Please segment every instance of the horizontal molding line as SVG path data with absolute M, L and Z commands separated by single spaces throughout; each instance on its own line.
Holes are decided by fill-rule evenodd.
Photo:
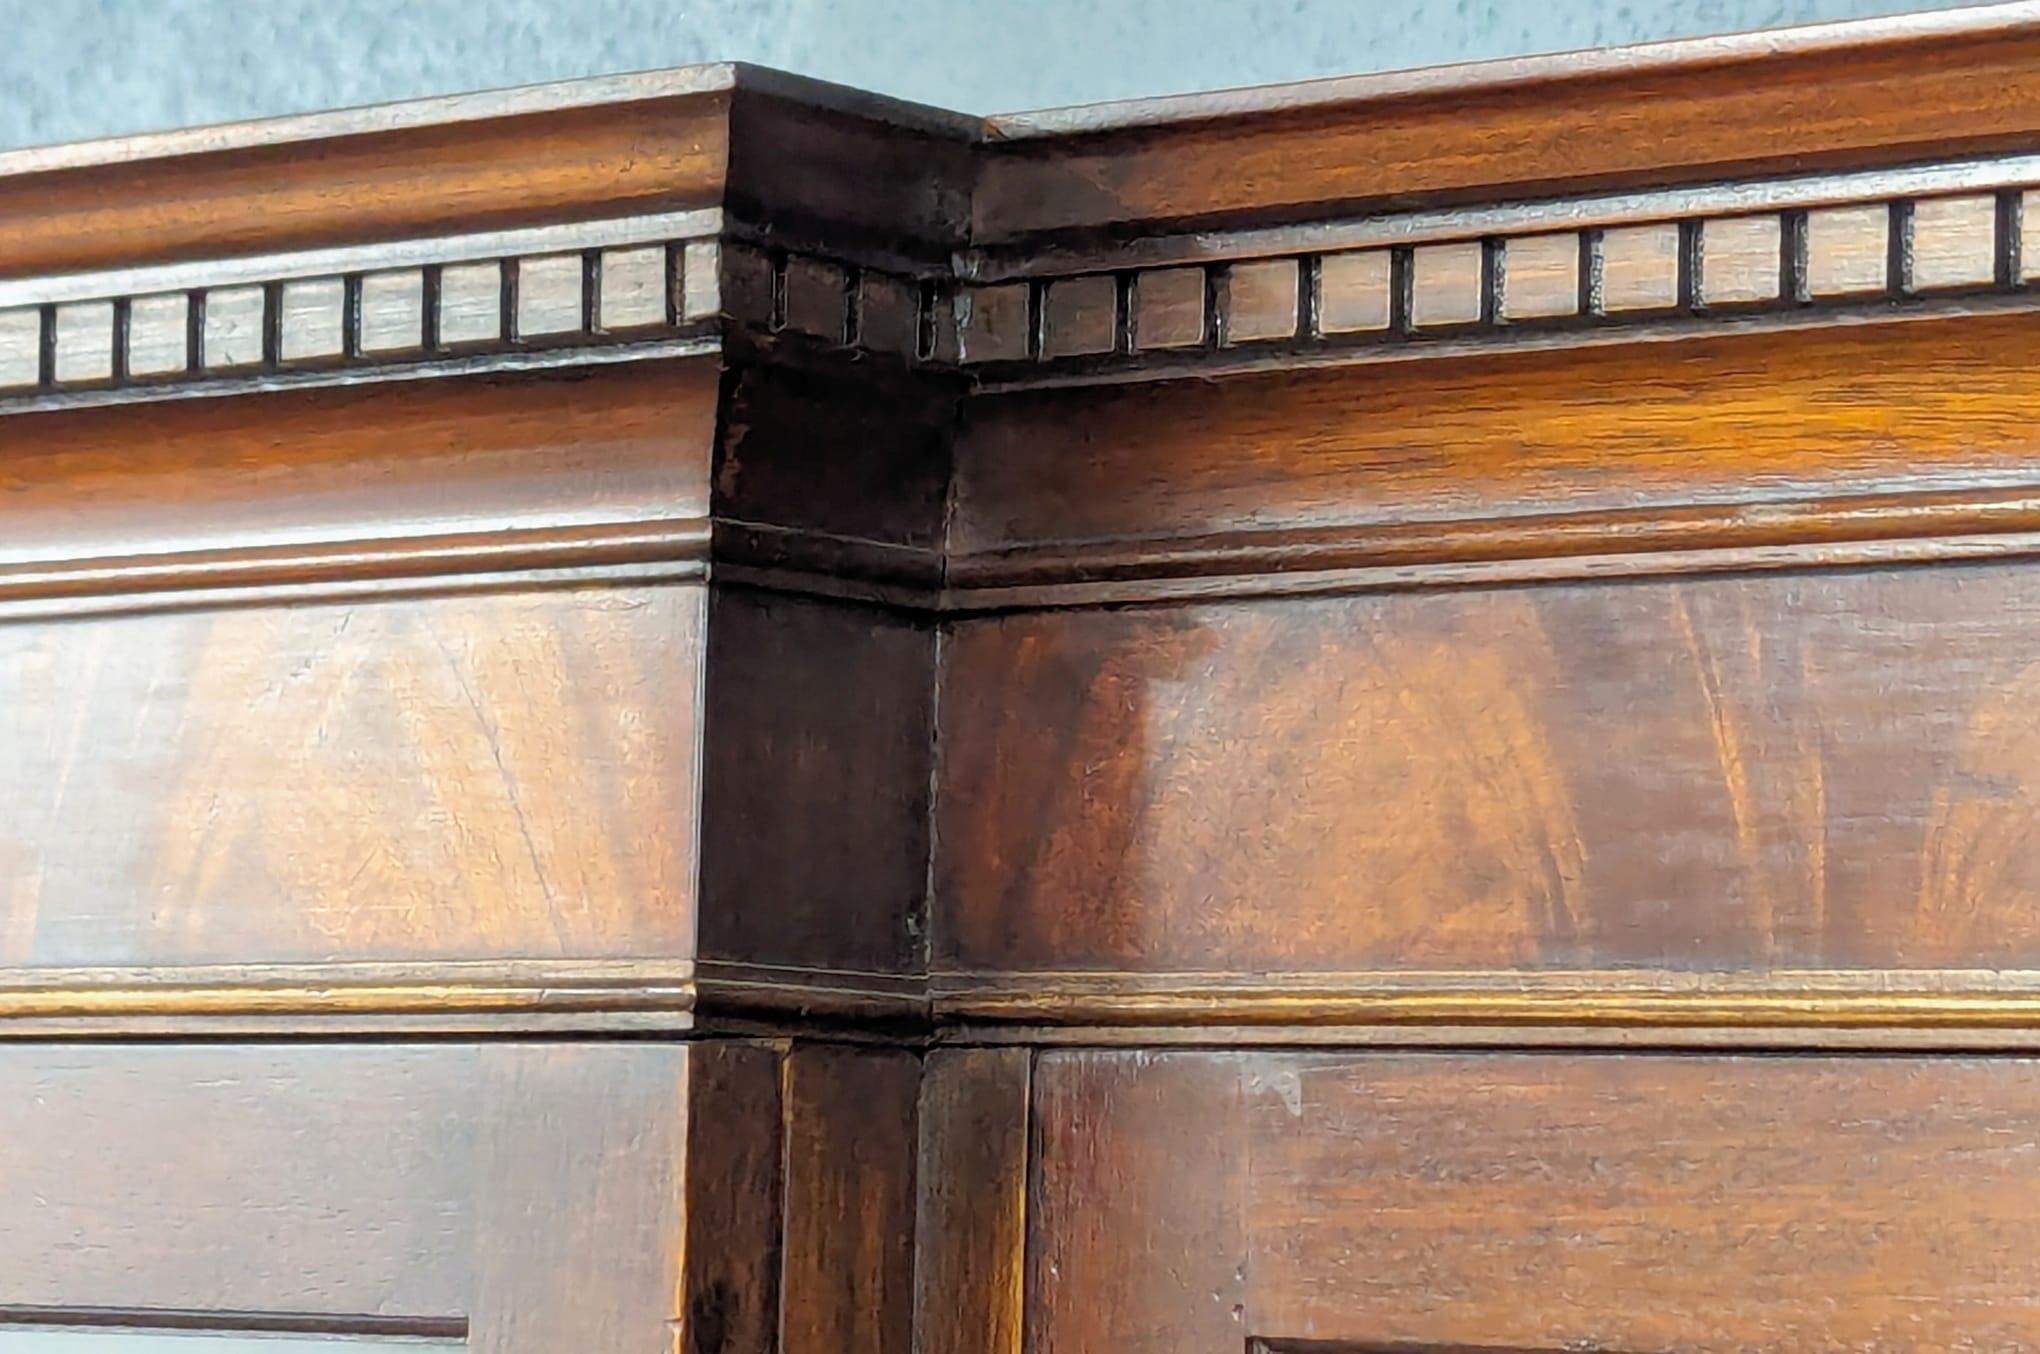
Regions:
M 1906 539 L 1822 540 L 1799 544 L 1606 553 L 1568 553 L 1509 559 L 1471 559 L 1363 567 L 1216 572 L 1185 576 L 1147 576 L 1106 580 L 926 588 L 868 582 L 794 570 L 720 564 L 712 568 L 717 581 L 767 590 L 864 602 L 910 613 L 960 617 L 1067 608 L 1188 604 L 1202 601 L 1511 586 L 1536 583 L 1634 579 L 1763 571 L 1874 568 L 2040 557 L 2040 532 L 2010 532 Z
M 1554 972 L 1380 972 L 1260 975 L 1089 973 L 951 973 L 931 978 L 934 1014 L 942 1022 L 1115 1026 L 1391 1026 L 1649 1028 L 1923 1029 L 2040 1030 L 2040 971 L 1950 970 L 1888 971 L 1774 971 L 1760 975 L 1613 970 Z
M 16 1021 L 136 1017 L 415 1016 L 583 1015 L 605 1013 L 689 1014 L 694 1006 L 693 966 L 689 963 L 507 961 L 502 963 L 261 965 L 138 969 L 121 968 L 14 970 L 0 973 L 0 1037 Z
M 0 609 L 18 602 L 81 598 L 136 598 L 155 593 L 185 593 L 258 588 L 285 589 L 335 583 L 371 584 L 572 571 L 579 576 L 600 577 L 601 570 L 646 565 L 686 565 L 683 574 L 702 576 L 709 556 L 710 524 L 705 517 L 485 531 L 443 535 L 322 541 L 290 546 L 232 547 L 142 556 L 0 563 Z
M 819 969 L 704 959 L 696 962 L 700 1013 L 766 1017 L 795 1017 L 923 1023 L 928 1015 L 928 981 L 925 975 Z

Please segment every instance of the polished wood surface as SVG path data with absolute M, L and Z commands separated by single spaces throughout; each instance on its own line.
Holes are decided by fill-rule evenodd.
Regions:
M 1606 1056 L 1076 1052 L 1044 1054 L 1036 1077 L 1040 1186 L 1032 1229 L 1033 1350 L 1227 1351 L 1257 1339 L 1277 1348 L 1917 1350 L 1923 1348 L 2027 1348 L 2034 1342 L 2029 1187 L 2021 1161 L 2032 1145 L 2035 1070 L 2030 1061 Z
M 959 623 L 945 649 L 936 954 L 943 967 L 998 970 L 1366 971 L 1396 969 L 2034 969 L 2036 857 L 2026 830 L 2026 691 L 2040 653 L 2022 565 L 1941 571 L 1859 571 L 1039 614 Z
M 181 1312 L 292 1321 L 342 1330 L 365 1323 L 401 1333 L 465 1335 L 468 1348 L 510 1354 L 587 1341 L 599 1348 L 644 1348 L 665 1333 L 679 1272 L 689 1050 L 667 1046 L 19 1045 L 0 1051 L 0 1172 L 10 1182 L 1 1257 L 9 1318 L 65 1325 L 67 1313 L 133 1313 L 133 1325 L 163 1324 Z M 137 1132 L 143 1119 L 175 1130 Z
M 2031 1190 L 2040 1018 L 2040 859 L 2032 840 L 2040 452 L 2031 428 L 2040 276 L 2040 6 L 2020 6 L 987 120 L 741 67 L 709 67 L 0 156 L 0 1011 L 0 1341 L 405 1341 L 503 1354 L 1089 1354 L 2014 1349 L 2036 1346 Z

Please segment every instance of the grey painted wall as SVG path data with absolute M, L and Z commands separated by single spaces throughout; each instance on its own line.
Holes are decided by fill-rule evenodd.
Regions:
M 971 112 L 989 112 L 1339 74 L 1950 6 L 1909 0 L 0 0 L 0 146 L 10 147 L 659 66 L 736 59 L 772 65 Z

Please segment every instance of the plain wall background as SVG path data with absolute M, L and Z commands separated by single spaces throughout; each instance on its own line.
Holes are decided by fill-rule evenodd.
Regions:
M 1195 90 L 1953 6 L 1928 0 L 1304 0 L 0 0 L 0 148 L 663 66 L 730 59 L 759 62 L 977 114 Z

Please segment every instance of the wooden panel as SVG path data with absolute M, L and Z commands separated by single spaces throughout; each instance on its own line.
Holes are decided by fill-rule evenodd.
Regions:
M 944 644 L 935 947 L 941 967 L 1245 971 L 1637 966 L 1682 969 L 2040 966 L 2040 845 L 2028 831 L 2040 624 L 2029 567 L 2014 565 L 1392 595 L 987 618 L 957 624 Z
M 1533 354 L 1139 387 L 1003 394 L 974 400 L 959 445 L 952 578 L 1025 577 L 1028 569 L 1151 567 L 1160 553 L 1178 570 L 1204 550 L 1223 569 L 1264 540 L 1298 560 L 1309 550 L 1405 563 L 1438 549 L 1436 539 L 1399 548 L 1401 534 L 1428 535 L 1422 523 L 1479 520 L 1480 528 L 1534 527 L 1534 514 L 1623 513 L 1675 504 L 1779 501 L 1904 487 L 1921 492 L 2023 483 L 2038 440 L 2025 413 L 2040 396 L 2040 332 L 2019 316 L 1979 317 L 1890 328 L 1708 339 L 1667 347 Z
M 9 1305 L 33 1308 L 250 1312 L 438 1318 L 465 1316 L 473 1289 L 478 1086 L 476 1049 L 451 1047 L 8 1045 L 0 1054 L 0 1263 Z
M 450 347 L 492 343 L 503 337 L 506 312 L 502 262 L 450 264 L 440 271 L 437 335 L 441 344 Z
M 1025 1233 L 1031 1052 L 1024 1049 L 936 1049 L 926 1056 L 920 1108 L 919 1201 L 916 1234 L 916 1350 L 921 1354 L 1020 1354 L 1023 1334 Z
M 112 1313 L 175 1314 L 192 1324 L 444 1334 L 467 1329 L 466 1348 L 493 1354 L 548 1354 L 563 1348 L 667 1350 L 684 1296 L 680 1269 L 690 1063 L 700 1055 L 680 1045 L 21 1045 L 0 1050 L 0 1259 L 10 1320 L 31 1314 L 53 1324 Z
M 1247 1322 L 1246 1214 L 1250 1184 L 1246 1129 L 1247 1098 L 1239 1058 L 1051 1051 L 1040 1056 L 1035 1087 L 1035 1165 L 1029 1211 L 1029 1298 L 1025 1347 L 1029 1354 L 1215 1354 L 1240 1350 L 1253 1329 Z
M 670 1346 L 673 1354 L 738 1354 L 775 1349 L 780 1318 L 785 1114 L 780 1051 L 769 1046 L 728 1041 L 698 1043 L 690 1053 L 688 1173 L 691 1184 L 686 1219 L 683 1338 Z
M 857 300 L 859 342 L 868 349 L 903 358 L 916 357 L 921 347 L 921 303 L 918 285 L 883 273 L 867 272 L 860 276 Z
M 931 581 L 939 576 L 949 477 L 950 443 L 960 391 L 944 378 L 922 378 L 897 370 L 850 374 L 746 363 L 729 375 L 721 443 L 714 478 L 718 559 L 752 564 Z
M 438 958 L 687 955 L 692 935 L 697 682 L 703 589 L 682 585 L 350 602 L 263 610 L 182 611 L 0 626 L 0 865 L 0 964 L 68 966 Z
M 924 923 L 933 714 L 935 637 L 932 627 L 873 608 L 757 592 L 718 590 L 711 613 L 704 776 L 704 860 L 701 950 L 704 957 L 818 969 L 903 972 L 918 965 Z
M 806 1044 L 791 1051 L 786 1072 L 786 1219 L 783 1325 L 780 1348 L 786 1354 L 894 1354 L 912 1347 L 914 1293 L 915 1160 L 920 1059 L 915 1053 Z
M 472 1354 L 545 1354 L 567 1348 L 667 1350 L 690 1297 L 683 1284 L 684 1231 L 692 1193 L 724 1184 L 690 1175 L 686 1137 L 693 1119 L 692 1050 L 677 1044 L 504 1045 L 483 1048 L 474 1165 L 476 1255 L 468 1347 Z M 734 1251 L 742 1236 L 725 1238 Z
M 422 269 L 373 271 L 362 278 L 360 296 L 360 349 L 366 354 L 414 351 L 423 348 L 425 303 Z
M 2035 1148 L 2040 1068 L 2025 1060 L 1225 1054 L 1045 1054 L 1038 1075 L 1044 1153 L 1036 1228 L 1041 1319 L 1029 1349 L 1230 1354 L 1248 1337 L 1328 1348 L 1879 1350 L 2027 1347 L 2040 1337 L 2033 1308 L 2036 1192 L 2023 1163 Z

